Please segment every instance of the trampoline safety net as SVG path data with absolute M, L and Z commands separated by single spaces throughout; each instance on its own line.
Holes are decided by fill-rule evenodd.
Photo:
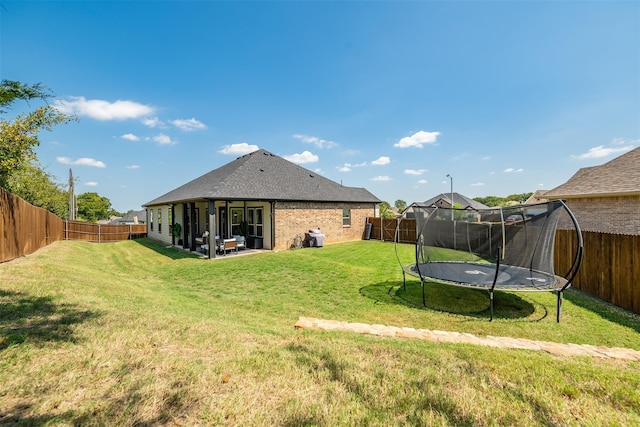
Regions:
M 564 291 L 579 268 L 582 257 L 582 241 L 579 227 L 575 218 L 564 202 L 559 200 L 545 203 L 479 210 L 416 206 L 413 211 L 417 229 L 416 252 L 416 263 L 402 267 L 404 271 L 420 278 L 424 288 L 424 281 L 432 281 L 459 286 L 480 288 L 490 290 L 527 291 Z M 560 215 L 564 212 L 569 214 L 580 237 L 573 267 L 563 277 L 554 274 L 554 246 L 556 229 Z

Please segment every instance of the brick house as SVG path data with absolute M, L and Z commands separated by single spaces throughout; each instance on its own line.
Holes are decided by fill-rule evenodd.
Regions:
M 565 183 L 544 193 L 544 197 L 553 200 L 561 199 L 565 200 L 577 219 L 582 230 L 609 233 L 634 234 L 640 234 L 640 148 L 636 148 L 600 166 L 582 168 Z
M 210 236 L 225 238 L 246 233 L 248 247 L 278 250 L 290 247 L 296 235 L 304 237 L 306 232 L 320 227 L 327 243 L 357 240 L 362 238 L 367 217 L 375 216 L 375 209 L 380 200 L 364 188 L 346 187 L 262 149 L 240 157 L 219 168 L 209 172 L 145 204 L 148 213 L 147 230 L 150 238 L 196 251 L 196 238 L 208 231 Z M 173 235 L 174 224 L 180 224 L 181 231 L 177 237 Z

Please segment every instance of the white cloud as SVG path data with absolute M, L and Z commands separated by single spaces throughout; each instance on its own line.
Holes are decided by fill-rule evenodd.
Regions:
M 96 182 L 91 181 L 87 182 L 83 185 L 90 187 L 94 187 L 98 186 L 98 183 Z
M 101 168 L 105 168 L 106 164 L 101 161 L 96 160 L 92 158 L 80 158 L 76 160 L 72 160 L 71 158 L 67 157 L 56 157 L 56 161 L 62 164 L 73 165 L 89 166 Z
M 482 160 L 490 160 L 491 158 L 491 156 L 485 156 L 480 159 Z
M 81 116 L 87 116 L 97 120 L 105 121 L 112 120 L 120 120 L 133 119 L 149 115 L 154 112 L 154 108 L 150 106 L 127 100 L 119 100 L 112 102 L 101 100 L 88 100 L 84 97 L 70 97 L 66 100 L 54 100 L 54 107 L 63 113 L 70 114 L 75 114 Z
M 178 141 L 171 139 L 171 137 L 162 133 L 161 133 L 151 138 L 151 139 L 161 145 L 175 145 Z
M 404 173 L 410 175 L 418 176 L 422 175 L 428 171 L 425 169 L 406 169 L 405 168 Z
M 426 184 L 429 182 L 425 179 L 420 179 L 419 181 L 418 179 L 418 184 Z
M 142 124 L 148 127 L 153 128 L 160 127 L 158 128 L 163 128 L 165 127 L 164 122 L 163 122 L 156 117 L 148 117 L 141 120 Z
M 294 163 L 299 164 L 314 163 L 319 160 L 319 156 L 315 155 L 308 151 L 305 151 L 301 153 L 283 156 L 283 158 Z
M 243 155 L 251 153 L 258 150 L 259 146 L 246 143 L 239 143 L 237 144 L 225 145 L 219 152 L 226 155 Z
M 385 156 L 382 156 L 378 158 L 378 159 L 371 162 L 372 165 L 385 165 L 390 163 L 390 158 Z
M 404 137 L 400 139 L 398 143 L 394 144 L 394 147 L 405 148 L 411 147 L 415 147 L 422 148 L 423 144 L 428 144 L 435 143 L 437 138 L 440 134 L 440 132 L 433 132 L 419 131 L 409 137 Z
M 194 118 L 189 119 L 178 119 L 169 122 L 178 128 L 186 132 L 206 129 L 208 127 L 202 123 Z
M 377 176 L 370 179 L 373 181 L 390 181 L 391 179 L 391 177 L 387 176 Z
M 622 147 L 615 147 L 617 148 L 610 147 L 606 147 L 603 145 L 601 145 L 590 149 L 585 153 L 578 155 L 571 155 L 572 158 L 581 159 L 589 159 L 606 157 L 614 154 L 626 152 L 631 150 L 635 147 L 633 145 Z M 614 144 L 619 144 L 618 140 L 614 140 Z
M 331 148 L 337 146 L 338 144 L 332 141 L 322 139 L 317 137 L 300 134 L 293 134 L 292 137 L 309 144 L 312 144 L 319 148 Z
M 484 186 L 485 184 L 481 182 L 477 182 L 479 183 L 473 183 L 470 185 L 476 187 L 479 186 Z
M 513 168 L 508 168 L 503 171 L 503 172 L 508 173 L 516 173 L 524 171 L 525 170 L 521 168 L 517 169 Z
M 140 139 L 141 138 L 131 133 L 129 133 L 122 135 L 120 138 L 132 141 L 139 141 Z
M 358 164 L 354 164 L 353 167 L 363 167 L 367 165 L 367 162 L 366 161 Z
M 340 172 L 349 172 L 353 169 L 351 169 L 352 165 L 350 163 L 346 163 L 342 166 L 336 167 Z
M 133 164 L 135 165 L 129 165 L 125 167 L 128 169 L 135 170 L 141 168 L 139 167 L 141 166 Z

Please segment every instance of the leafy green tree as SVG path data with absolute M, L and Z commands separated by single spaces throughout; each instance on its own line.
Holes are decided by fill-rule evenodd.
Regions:
M 533 193 L 529 192 L 530 193 L 513 194 L 506 197 L 493 196 L 481 197 L 476 197 L 472 199 L 476 201 L 490 207 L 502 207 L 506 206 L 510 204 L 520 204 L 525 202 Z
M 504 205 L 506 201 L 504 198 L 496 196 L 488 196 L 484 197 L 476 197 L 472 199 L 489 207 L 493 207 L 504 206 Z
M 394 205 L 400 212 L 405 210 L 407 206 L 407 202 L 401 199 L 399 199 L 395 201 Z
M 56 182 L 54 177 L 39 165 L 36 161 L 32 161 L 13 173 L 9 178 L 7 184 L 7 189 L 33 205 L 46 209 L 63 219 L 68 219 L 68 192 L 61 185 Z
M 39 145 L 38 133 L 43 130 L 51 130 L 55 125 L 72 121 L 75 117 L 61 113 L 49 105 L 46 105 L 26 114 L 16 116 L 13 121 L 0 119 L 0 186 L 7 188 L 10 176 L 36 159 L 34 147 Z M 18 100 L 28 101 L 37 98 L 45 101 L 54 95 L 42 84 L 26 85 L 15 81 L 3 80 L 0 84 L 0 114 L 4 115 L 11 104 Z
M 102 219 L 107 219 L 112 215 L 118 214 L 111 206 L 111 202 L 107 197 L 101 196 L 95 192 L 88 192 L 77 195 L 77 203 L 78 217 L 90 222 L 96 222 Z
M 507 201 L 514 201 L 520 204 L 525 202 L 526 200 L 530 198 L 533 193 L 529 192 L 530 193 L 513 194 L 506 197 Z
M 394 218 L 395 216 L 391 208 L 391 206 L 388 202 L 384 201 L 379 204 L 379 214 L 381 218 Z

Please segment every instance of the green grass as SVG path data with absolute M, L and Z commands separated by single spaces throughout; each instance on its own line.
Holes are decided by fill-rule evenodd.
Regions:
M 293 329 L 299 316 L 552 341 L 640 349 L 640 318 L 574 290 L 566 292 L 562 323 L 555 322 L 555 295 L 550 293 L 496 293 L 494 322 L 489 322 L 487 293 L 442 285 L 427 285 L 427 308 L 422 306 L 420 283 L 411 277 L 405 291 L 393 244 L 367 241 L 209 261 L 145 240 L 98 245 L 81 242 L 58 242 L 31 256 L 0 265 L 0 424 L 42 425 L 471 425 L 639 425 L 640 417 L 640 364 L 581 357 L 561 357 L 537 352 L 375 337 L 339 332 Z M 400 259 L 411 260 L 413 246 L 399 246 Z

